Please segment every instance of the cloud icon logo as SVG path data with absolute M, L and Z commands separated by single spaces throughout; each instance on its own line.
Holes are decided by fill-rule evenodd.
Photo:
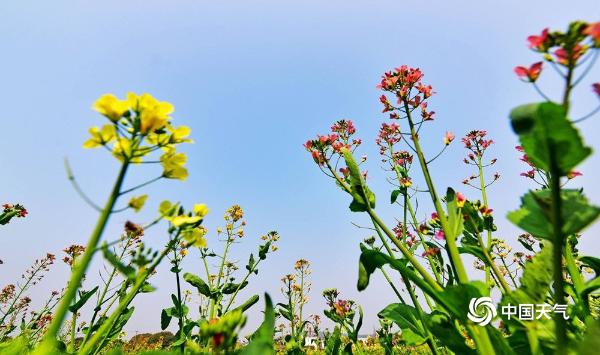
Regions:
M 478 298 L 471 298 L 469 305 L 468 319 L 481 326 L 485 326 L 491 322 L 493 318 L 497 316 L 497 311 L 495 306 L 492 301 L 492 297 L 482 297 Z

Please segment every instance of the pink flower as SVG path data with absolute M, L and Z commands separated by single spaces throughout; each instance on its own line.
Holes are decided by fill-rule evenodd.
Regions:
M 464 195 L 460 192 L 457 192 L 456 194 L 457 202 L 457 206 L 460 208 L 462 208 L 464 205 L 466 201 L 466 199 Z
M 520 176 L 521 176 L 533 179 L 535 176 L 535 170 L 531 169 L 533 170 L 530 170 L 526 172 L 521 173 Z
M 448 145 L 454 140 L 455 136 L 452 132 L 448 132 L 448 130 L 445 134 L 444 139 L 444 144 L 447 145 Z
M 583 55 L 585 51 L 584 47 L 578 44 L 573 47 L 571 54 L 563 48 L 556 49 L 554 53 L 559 64 L 566 65 L 571 64 L 575 62 Z
M 569 180 L 579 176 L 582 176 L 583 174 L 581 172 L 573 170 L 574 171 L 569 172 L 567 175 L 567 177 Z
M 529 43 L 529 48 L 540 51 L 544 51 L 547 49 L 546 46 L 546 42 L 548 38 L 548 34 L 549 32 L 548 28 L 545 28 L 539 36 L 533 35 L 530 36 L 526 39 Z
M 596 22 L 590 24 L 584 29 L 583 34 L 588 35 L 593 39 L 595 46 L 600 46 L 600 22 Z
M 537 62 L 533 64 L 528 68 L 527 68 L 523 66 L 518 66 L 514 68 L 514 72 L 516 73 L 519 78 L 526 78 L 530 82 L 535 82 L 538 78 L 541 72 L 543 64 L 542 62 Z
M 438 230 L 435 234 L 435 238 L 438 240 L 445 240 L 445 232 L 444 234 L 443 230 Z

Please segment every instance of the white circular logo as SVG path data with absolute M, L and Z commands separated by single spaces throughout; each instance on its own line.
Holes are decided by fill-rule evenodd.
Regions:
M 482 297 L 478 298 L 471 298 L 469 306 L 468 318 L 475 323 L 482 326 L 485 326 L 491 322 L 494 317 L 496 317 L 497 313 L 496 307 L 494 305 L 491 297 Z

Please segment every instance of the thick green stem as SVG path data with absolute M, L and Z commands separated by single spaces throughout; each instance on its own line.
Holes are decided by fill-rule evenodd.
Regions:
M 563 266 L 562 257 L 563 259 L 563 251 L 565 242 L 562 230 L 563 223 L 560 178 L 560 170 L 557 164 L 557 153 L 554 146 L 550 145 L 550 167 L 551 183 L 552 205 L 552 224 L 554 239 L 553 247 L 554 285 L 554 292 L 555 304 L 566 305 L 566 297 L 564 289 Z M 566 321 L 560 313 L 556 311 L 555 318 L 556 354 L 566 354 L 567 344 L 568 339 L 567 336 Z
M 56 342 L 56 338 L 70 306 L 71 302 L 74 298 L 89 265 L 98 246 L 100 239 L 107 224 L 113 208 L 116 202 L 128 168 L 129 163 L 126 159 L 122 164 L 118 175 L 112 190 L 86 246 L 85 251 L 81 257 L 75 264 L 67 288 L 44 337 L 41 344 L 36 351 L 36 353 L 46 354 L 52 352 Z

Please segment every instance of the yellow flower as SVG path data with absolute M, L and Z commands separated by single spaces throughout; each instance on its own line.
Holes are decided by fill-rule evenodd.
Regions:
M 177 210 L 178 206 L 178 204 L 172 204 L 169 200 L 165 200 L 160 203 L 159 208 L 159 212 L 161 216 L 167 220 L 171 220 L 175 214 Z
M 98 147 L 110 142 L 116 138 L 116 131 L 114 126 L 110 124 L 106 124 L 100 129 L 95 126 L 90 128 L 89 131 L 92 137 L 83 143 L 83 147 L 88 149 Z
M 197 216 L 178 215 L 180 216 L 173 217 L 171 221 L 174 226 L 179 227 L 188 224 L 193 224 L 199 222 L 202 218 L 198 216 Z
M 170 118 L 170 114 L 175 110 L 172 104 L 168 102 L 162 102 L 157 100 L 149 94 L 145 93 L 140 96 L 130 92 L 128 95 L 127 101 L 129 106 L 139 113 L 140 123 L 140 132 L 143 134 L 147 134 L 153 132 L 166 126 Z
M 205 228 L 201 226 L 187 230 L 182 233 L 182 236 L 189 246 L 190 245 L 200 248 L 204 248 L 207 246 L 207 242 L 204 237 L 207 232 Z
M 185 180 L 188 176 L 188 171 L 184 166 L 187 160 L 187 156 L 183 153 L 167 152 L 161 156 L 160 160 L 163 167 L 163 176 L 166 178 Z
M 169 142 L 174 144 L 181 143 L 189 143 L 193 142 L 191 139 L 187 138 L 191 133 L 191 129 L 187 126 L 180 126 L 176 128 L 169 126 L 168 129 L 171 133 L 170 139 Z
M 194 213 L 198 216 L 203 217 L 207 215 L 209 211 L 209 208 L 205 205 L 207 204 L 195 204 L 193 208 Z
M 111 94 L 104 94 L 93 104 L 93 109 L 110 119 L 111 121 L 116 122 L 129 110 L 130 106 L 128 100 L 119 100 L 115 95 Z
M 145 194 L 140 196 L 131 198 L 128 204 L 128 206 L 132 208 L 135 212 L 139 212 L 143 207 L 148 197 L 149 196 Z
M 133 157 L 133 148 L 131 144 L 131 141 L 125 138 L 121 137 L 117 139 L 117 140 L 113 147 L 112 155 L 121 161 L 123 161 L 125 158 L 130 159 L 130 162 L 135 163 L 139 163 L 142 159 L 139 157 Z

